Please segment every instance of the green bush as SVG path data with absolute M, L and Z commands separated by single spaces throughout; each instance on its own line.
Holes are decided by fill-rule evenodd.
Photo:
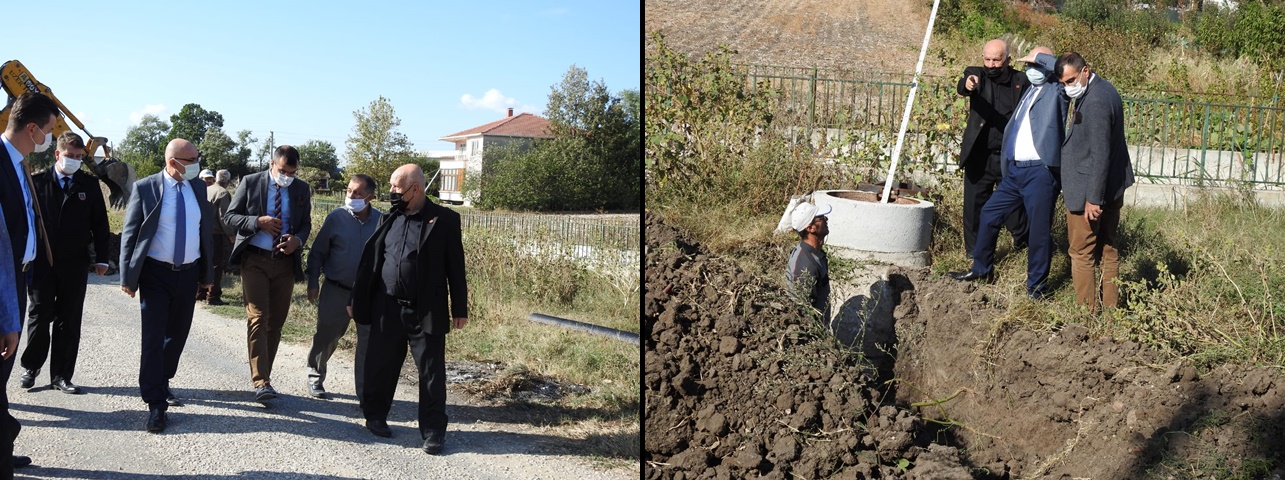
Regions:
M 1273 67 L 1285 64 L 1285 6 L 1278 4 L 1266 4 L 1260 0 L 1242 1 L 1236 11 L 1216 8 L 1207 8 L 1188 22 L 1197 45 L 1216 56 L 1231 58 L 1249 57 L 1255 59 L 1259 64 Z

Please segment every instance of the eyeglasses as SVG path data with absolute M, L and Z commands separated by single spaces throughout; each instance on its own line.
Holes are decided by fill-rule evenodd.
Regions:
M 194 163 L 199 161 L 200 157 L 198 156 L 199 157 L 187 159 L 189 158 L 171 157 L 171 158 L 175 160 L 189 164 Z

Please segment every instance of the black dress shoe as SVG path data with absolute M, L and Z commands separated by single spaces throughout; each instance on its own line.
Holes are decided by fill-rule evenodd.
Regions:
M 987 282 L 990 282 L 993 276 L 989 273 L 985 274 L 980 274 L 970 270 L 965 272 L 948 272 L 948 276 L 956 280 L 963 281 L 974 281 L 983 280 Z
M 217 306 L 226 305 L 228 304 L 219 298 L 212 298 L 207 301 L 207 304 L 213 306 Z
M 32 464 L 32 459 L 28 456 L 16 455 L 12 455 L 12 462 L 13 468 L 21 468 L 26 467 Z
M 376 436 L 388 438 L 392 436 L 392 432 L 391 429 L 385 420 L 380 420 L 368 419 L 366 422 L 366 428 Z
M 151 408 L 146 427 L 147 431 L 153 433 L 158 433 L 163 431 L 167 425 L 167 416 L 166 411 L 158 408 Z
M 182 401 L 175 395 L 171 392 L 167 391 L 167 396 L 165 400 L 168 406 L 179 407 L 183 406 Z
M 442 452 L 444 444 L 444 432 L 433 431 L 429 433 L 428 437 L 424 440 L 423 449 L 427 454 L 434 455 L 439 454 Z
M 60 390 L 64 393 L 71 394 L 79 394 L 83 392 L 79 387 L 73 384 L 69 380 L 58 378 L 52 382 L 52 388 Z
M 23 373 L 20 378 L 20 387 L 26 389 L 32 388 L 34 385 L 35 377 L 38 375 L 39 369 L 34 370 L 28 369 L 24 369 Z

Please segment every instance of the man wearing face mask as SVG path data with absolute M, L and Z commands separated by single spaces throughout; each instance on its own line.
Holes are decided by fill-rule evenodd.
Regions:
M 279 395 L 271 383 L 271 373 L 283 327 L 289 310 L 294 284 L 304 280 L 302 249 L 311 230 L 310 186 L 304 181 L 294 181 L 299 161 L 299 153 L 293 146 L 284 145 L 276 148 L 269 170 L 246 176 L 238 187 L 224 219 L 227 224 L 237 228 L 238 236 L 229 261 L 230 265 L 240 265 L 242 284 L 248 318 L 247 338 L 250 370 L 254 399 L 265 404 Z
M 325 382 L 328 361 L 336 349 L 339 340 L 348 328 L 349 318 L 345 311 L 351 295 L 363 246 L 375 230 L 383 213 L 371 206 L 377 186 L 372 177 L 357 173 L 348 184 L 344 206 L 335 209 L 329 213 L 314 239 L 307 258 L 308 300 L 317 304 L 317 328 L 308 357 L 308 390 L 310 395 L 317 398 L 326 398 Z M 357 398 L 361 398 L 363 394 L 365 357 L 370 326 L 358 324 L 355 356 L 355 382 Z M 325 281 L 321 286 L 320 278 L 324 273 Z
M 42 94 L 29 92 L 19 96 L 9 107 L 9 122 L 1 138 L 4 145 L 0 150 L 0 203 L 8 236 L 11 242 L 12 268 L 16 274 L 10 283 L 13 289 L 3 292 L 4 296 L 15 295 L 21 313 L 27 310 L 27 293 L 32 267 L 37 255 L 37 242 L 46 246 L 48 238 L 39 219 L 39 205 L 36 201 L 25 155 L 44 152 L 53 144 L 52 133 L 57 121 L 58 107 L 50 98 Z M 28 466 L 32 461 L 28 456 L 12 456 L 14 441 L 19 434 L 20 424 L 8 412 L 8 396 L 5 389 L 0 389 L 0 478 L 12 477 L 12 468 Z M 0 379 L 6 383 L 12 373 L 22 329 L 21 316 L 0 318 L 0 350 L 3 354 L 3 360 L 0 364 Z M 45 247 L 46 259 L 52 263 L 52 252 Z
M 1081 55 L 1071 51 L 1058 58 L 1055 69 L 1073 102 L 1062 154 L 1066 167 L 1063 178 L 1072 279 L 1078 303 L 1095 311 L 1099 306 L 1099 298 L 1103 309 L 1112 309 L 1118 307 L 1119 295 L 1115 280 L 1118 276 L 1118 229 L 1125 190 L 1134 183 L 1134 175 L 1125 139 L 1122 99 L 1111 83 L 1093 73 Z M 1095 263 L 1101 263 L 1102 278 L 1100 283 L 1095 280 Z
M 134 183 L 127 207 L 121 237 L 120 267 L 121 289 L 132 298 L 139 294 L 141 316 L 141 346 L 139 383 L 141 398 L 148 404 L 149 414 L 145 429 L 152 433 L 161 433 L 168 425 L 168 407 L 182 404 L 170 388 L 170 380 L 176 375 L 180 358 L 191 327 L 196 290 L 208 287 L 213 280 L 213 214 L 205 192 L 205 183 L 196 179 L 200 170 L 198 152 L 194 143 L 177 137 L 167 145 L 165 152 L 166 165 L 162 171 Z
M 365 384 L 360 402 L 368 430 L 377 436 L 390 437 L 393 433 L 387 422 L 401 370 L 409 345 L 419 376 L 418 425 L 425 453 L 436 455 L 442 452 L 448 420 L 446 413 L 446 385 L 444 359 L 445 337 L 452 328 L 463 328 L 467 322 L 467 286 L 460 214 L 427 200 L 425 192 L 425 177 L 419 166 L 409 163 L 398 168 L 390 179 L 391 211 L 383 216 L 377 230 L 363 248 L 357 272 L 349 313 L 358 325 L 370 325 L 370 345 L 366 351 Z
M 1001 155 L 1002 179 L 994 194 L 983 207 L 977 243 L 973 255 L 973 265 L 968 272 L 949 272 L 950 277 L 964 281 L 987 279 L 991 276 L 997 236 L 1005 218 L 1015 210 L 1025 210 L 1029 225 L 1028 269 L 1026 287 L 1028 297 L 1040 299 L 1048 293 L 1047 279 L 1051 263 L 1052 248 L 1051 229 L 1054 207 L 1060 186 L 1061 148 L 1067 111 L 1067 102 L 1058 84 L 1052 83 L 1055 60 L 1049 48 L 1037 47 L 1019 61 L 1026 63 L 1026 73 L 1032 85 L 1021 99 L 1006 130 Z
M 72 381 L 79 346 L 84 299 L 87 286 L 90 242 L 92 238 L 95 255 L 93 267 L 97 275 L 105 275 L 108 267 L 109 225 L 99 180 L 80 169 L 85 150 L 81 136 L 69 131 L 59 136 L 55 153 L 56 161 L 51 167 L 36 173 L 32 177 L 46 232 L 50 233 L 54 262 L 51 266 L 38 255 L 34 266 L 36 282 L 29 291 L 30 307 L 28 326 L 28 344 L 21 358 L 23 373 L 20 378 L 21 388 L 32 388 L 39 371 L 49 355 L 51 387 L 65 393 L 77 394 L 82 392 Z
M 958 95 L 969 97 L 970 109 L 962 141 L 960 164 L 964 172 L 964 204 L 963 233 L 966 253 L 971 257 L 976 244 L 981 211 L 1001 179 L 1000 155 L 1006 128 L 1019 99 L 1031 84 L 1026 76 L 1009 66 L 1010 58 L 1007 45 L 1003 40 L 995 39 L 986 43 L 983 50 L 983 67 L 968 66 L 957 86 Z M 1027 222 L 1024 211 L 1020 209 L 1007 216 L 1004 222 L 1017 247 L 1027 244 Z

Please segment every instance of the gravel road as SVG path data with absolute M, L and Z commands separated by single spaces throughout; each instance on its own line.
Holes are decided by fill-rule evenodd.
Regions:
M 14 452 L 34 458 L 33 466 L 18 470 L 16 478 L 277 478 L 396 479 L 427 478 L 638 478 L 637 468 L 604 469 L 579 457 L 555 454 L 549 445 L 564 441 L 529 426 L 505 422 L 502 407 L 471 406 L 452 394 L 448 401 L 451 418 L 444 455 L 432 456 L 423 453 L 415 419 L 416 389 L 401 384 L 389 420 L 395 436 L 387 440 L 367 432 L 353 393 L 351 354 L 340 352 L 332 360 L 327 385 L 333 400 L 317 400 L 306 396 L 306 346 L 282 344 L 275 364 L 274 385 L 283 395 L 266 408 L 250 397 L 244 321 L 226 319 L 196 307 L 192 330 L 172 388 L 187 405 L 171 408 L 167 431 L 153 435 L 144 430 L 147 411 L 138 394 L 139 330 L 139 303 L 120 292 L 117 276 L 91 277 L 86 300 L 79 359 L 74 381 L 87 392 L 83 395 L 70 395 L 40 387 L 28 391 L 18 387 L 19 367 L 7 386 L 13 415 L 24 425 Z M 49 382 L 47 370 L 42 371 L 36 385 Z

